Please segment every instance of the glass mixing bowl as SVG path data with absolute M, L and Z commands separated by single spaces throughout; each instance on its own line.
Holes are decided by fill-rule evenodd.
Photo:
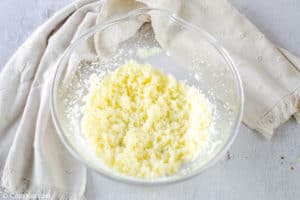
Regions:
M 145 9 L 138 9 L 118 18 L 106 21 L 92 28 L 72 43 L 65 52 L 58 65 L 53 82 L 51 94 L 51 108 L 54 123 L 62 142 L 72 155 L 89 167 L 105 176 L 116 180 L 133 183 L 154 184 L 175 182 L 192 177 L 213 165 L 226 151 L 232 143 L 237 133 L 241 121 L 243 106 L 243 94 L 242 85 L 238 73 L 232 60 L 226 50 L 209 34 L 197 26 L 191 24 L 165 10 L 149 8 Z M 123 175 L 106 167 L 90 148 L 81 129 L 82 109 L 84 99 L 88 92 L 90 75 L 95 74 L 100 77 L 107 72 L 117 68 L 130 58 L 142 63 L 149 63 L 165 72 L 174 76 L 179 80 L 184 80 L 187 84 L 195 87 L 202 91 L 214 106 L 214 123 L 215 131 L 207 142 L 205 151 L 190 163 L 186 164 L 175 174 L 153 179 L 140 179 Z

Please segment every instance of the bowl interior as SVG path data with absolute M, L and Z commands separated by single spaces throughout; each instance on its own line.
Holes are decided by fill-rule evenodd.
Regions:
M 54 121 L 60 136 L 64 144 L 75 157 L 102 174 L 120 180 L 141 183 L 159 183 L 172 182 L 193 176 L 209 166 L 228 148 L 236 133 L 241 119 L 242 105 L 243 100 L 241 87 L 238 75 L 228 54 L 210 35 L 198 28 L 165 11 L 157 9 L 140 9 L 114 20 L 108 21 L 90 30 L 71 45 L 65 53 L 59 64 L 53 84 L 52 95 L 52 110 Z M 184 80 L 188 85 L 192 85 L 201 90 L 214 106 L 214 131 L 211 131 L 211 136 L 201 151 L 197 159 L 186 165 L 176 174 L 151 180 L 141 180 L 119 174 L 106 167 L 93 152 L 87 142 L 81 129 L 82 109 L 85 97 L 88 93 L 90 75 L 95 74 L 99 77 L 103 77 L 108 72 L 116 69 L 130 58 L 142 63 L 149 63 L 165 72 L 174 76 L 179 80 Z M 137 24 L 136 29 L 133 33 L 124 33 L 122 29 L 133 24 Z M 103 38 L 112 42 L 106 46 L 98 45 Z M 107 38 L 106 33 L 110 33 L 112 38 Z M 113 40 L 117 38 L 117 42 Z

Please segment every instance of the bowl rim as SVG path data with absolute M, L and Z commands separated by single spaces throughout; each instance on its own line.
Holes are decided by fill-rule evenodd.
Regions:
M 92 169 L 102 176 L 109 179 L 125 183 L 128 183 L 140 185 L 158 185 L 182 182 L 198 175 L 212 166 L 222 157 L 232 144 L 238 133 L 242 118 L 244 106 L 244 96 L 242 82 L 236 66 L 228 52 L 214 37 L 202 28 L 187 21 L 181 18 L 167 9 L 157 8 L 140 8 L 131 11 L 124 15 L 114 18 L 105 21 L 89 29 L 77 39 L 69 45 L 58 62 L 57 67 L 52 82 L 50 94 L 50 106 L 52 118 L 58 135 L 61 141 L 70 154 L 85 166 Z M 88 38 L 97 32 L 99 32 L 110 26 L 117 24 L 133 16 L 137 16 L 148 12 L 151 11 L 157 11 L 166 14 L 172 22 L 174 22 L 184 27 L 200 33 L 204 36 L 207 41 L 211 44 L 226 61 L 235 80 L 239 102 L 238 101 L 239 111 L 234 123 L 233 131 L 221 149 L 217 152 L 215 156 L 206 163 L 197 169 L 185 176 L 179 177 L 172 179 L 163 179 L 159 180 L 153 179 L 136 179 L 125 176 L 118 176 L 115 174 L 107 174 L 98 170 L 90 165 L 78 155 L 80 155 L 68 140 L 65 135 L 58 117 L 56 104 L 58 84 L 61 72 L 64 69 L 62 64 L 65 59 L 69 57 L 73 49 L 82 41 Z

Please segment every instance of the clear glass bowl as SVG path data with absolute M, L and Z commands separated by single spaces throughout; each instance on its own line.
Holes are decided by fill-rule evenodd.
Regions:
M 63 143 L 73 156 L 106 177 L 125 182 L 147 184 L 168 183 L 186 179 L 192 177 L 213 165 L 226 151 L 232 143 L 237 133 L 241 121 L 243 106 L 243 94 L 242 85 L 234 63 L 227 52 L 210 34 L 198 27 L 189 23 L 165 10 L 149 8 L 145 9 L 138 9 L 116 19 L 106 21 L 92 28 L 72 43 L 65 52 L 58 65 L 51 91 L 51 107 L 53 119 L 58 133 Z M 215 132 L 208 143 L 205 152 L 195 160 L 183 166 L 179 172 L 173 175 L 152 179 L 139 179 L 119 174 L 105 166 L 90 148 L 81 130 L 82 108 L 84 104 L 84 98 L 88 92 L 90 74 L 96 74 L 101 77 L 107 72 L 117 68 L 126 61 L 132 59 L 145 63 L 149 63 L 174 76 L 179 80 L 184 80 L 188 84 L 200 89 L 215 106 L 214 111 L 215 118 L 214 122 Z M 122 42 L 118 44 L 114 39 L 119 38 Z M 161 28 L 152 30 L 152 26 Z M 134 28 L 128 30 L 129 25 Z

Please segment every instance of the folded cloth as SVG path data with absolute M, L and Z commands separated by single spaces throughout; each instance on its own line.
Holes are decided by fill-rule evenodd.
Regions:
M 0 143 L 1 147 L 0 151 L 1 189 L 6 192 L 20 194 L 33 194 L 29 197 L 34 197 L 42 199 L 82 199 L 85 190 L 86 176 L 86 168 L 71 157 L 60 142 L 55 130 L 51 117 L 49 100 L 51 80 L 57 65 L 58 61 L 65 50 L 75 38 L 82 34 L 83 29 L 86 30 L 89 26 L 93 26 L 97 15 L 100 11 L 100 2 L 95 0 L 82 0 L 73 3 L 57 13 L 49 20 L 35 31 L 31 37 L 20 47 L 1 72 L 0 77 L 0 111 L 1 115 L 0 126 Z
M 109 0 L 104 2 L 96 0 L 77 0 L 56 14 L 38 29 L 17 51 L 0 73 L 0 111 L 1 115 L 0 126 L 0 166 L 1 190 L 11 193 L 19 193 L 34 194 L 41 198 L 45 195 L 51 199 L 83 199 L 86 180 L 86 168 L 71 157 L 60 142 L 52 122 L 49 102 L 50 86 L 58 61 L 67 47 L 79 36 L 89 28 L 115 15 L 119 15 L 139 7 L 158 7 L 168 9 L 185 19 L 203 28 L 216 37 L 230 53 L 237 65 L 238 70 L 242 78 L 245 94 L 245 110 L 243 121 L 247 126 L 260 132 L 268 138 L 272 136 L 274 129 L 294 115 L 299 121 L 300 77 L 300 60 L 286 50 L 278 48 L 274 45 L 252 24 L 225 0 L 180 0 L 176 1 L 166 0 L 141 0 L 137 2 L 133 0 Z M 110 49 L 134 33 L 141 24 L 133 22 L 129 27 L 119 27 L 125 34 L 110 35 L 108 34 L 95 36 L 94 45 L 98 55 L 105 49 Z M 166 45 L 163 39 L 164 29 L 157 18 L 151 17 L 154 32 L 159 33 L 156 38 L 162 46 Z M 82 47 L 89 49 L 88 45 Z

